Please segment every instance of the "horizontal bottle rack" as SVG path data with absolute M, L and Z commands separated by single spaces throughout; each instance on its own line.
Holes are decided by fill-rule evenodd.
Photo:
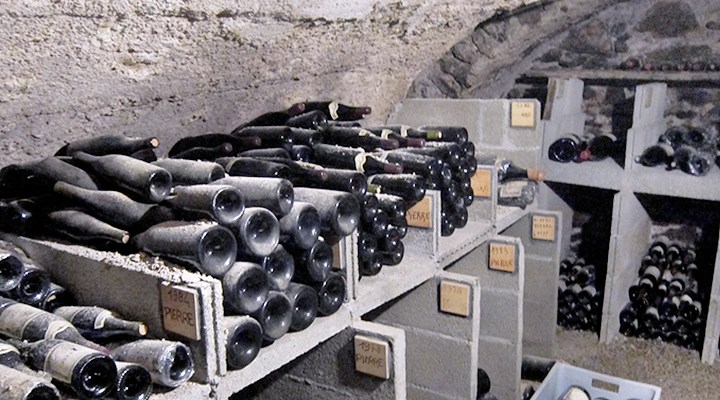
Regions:
M 609 206 L 607 248 L 607 270 L 603 277 L 604 285 L 603 311 L 599 337 L 601 342 L 610 342 L 619 336 L 619 314 L 628 301 L 628 289 L 637 277 L 640 261 L 658 230 L 669 223 L 700 231 L 703 236 L 716 237 L 720 224 L 720 218 L 716 211 L 720 205 L 720 168 L 712 168 L 706 176 L 696 177 L 677 170 L 667 171 L 661 167 L 646 167 L 634 162 L 634 158 L 650 145 L 654 144 L 667 127 L 664 117 L 668 83 L 646 83 L 635 87 L 631 128 L 627 132 L 626 146 L 621 163 L 609 158 L 598 162 L 560 163 L 548 160 L 548 147 L 557 139 L 569 133 L 583 133 L 586 116 L 582 110 L 584 81 L 577 78 L 555 77 L 551 75 L 548 84 L 548 97 L 543 118 L 544 136 L 541 153 L 540 168 L 546 171 L 546 179 L 550 190 L 541 190 L 539 204 L 545 208 L 561 211 L 564 217 L 561 257 L 565 257 L 570 239 L 570 223 L 576 213 L 593 213 L 586 205 L 578 204 L 577 199 L 590 192 L 597 193 L 596 198 L 604 198 Z M 712 364 L 718 356 L 718 340 L 720 336 L 719 279 L 720 257 L 717 253 L 720 245 L 714 240 L 702 250 L 711 261 L 705 265 L 705 277 L 712 277 L 706 326 L 700 355 L 703 362 Z M 598 84 L 606 83 L 585 75 L 584 80 Z
M 115 310 L 128 318 L 147 322 L 151 336 L 181 340 L 191 347 L 197 369 L 191 381 L 179 388 L 151 396 L 155 399 L 229 398 L 238 392 L 250 398 L 279 399 L 326 391 L 376 399 L 471 399 L 475 397 L 477 368 L 487 370 L 493 382 L 493 392 L 501 398 L 518 398 L 520 389 L 520 364 L 523 354 L 553 357 L 555 352 L 556 280 L 563 223 L 560 213 L 539 210 L 535 203 L 523 209 L 498 205 L 497 169 L 492 166 L 478 166 L 487 195 L 476 197 L 469 210 L 469 224 L 448 237 L 440 236 L 440 192 L 430 191 L 426 195 L 432 205 L 426 210 L 431 227 L 411 227 L 405 239 L 405 256 L 398 266 L 385 266 L 377 276 L 359 276 L 356 233 L 340 241 L 335 267 L 346 275 L 347 301 L 335 315 L 320 317 L 304 331 L 289 333 L 263 349 L 250 365 L 240 370 L 228 370 L 225 361 L 222 286 L 218 280 L 143 254 L 124 255 L 93 250 L 80 246 L 7 235 L 0 237 L 19 246 L 48 270 L 51 277 L 74 292 L 80 304 L 94 304 Z M 448 101 L 444 100 L 407 100 L 388 123 L 465 125 L 480 154 L 493 153 L 510 158 L 525 168 L 536 167 L 541 137 L 537 100 L 523 101 L 532 106 L 531 127 L 511 127 L 513 106 L 509 100 Z M 167 293 L 179 289 L 185 296 L 181 302 Z M 417 121 L 416 115 L 435 115 L 433 119 Z M 480 128 L 494 125 L 496 132 Z M 173 315 L 184 316 L 175 321 Z

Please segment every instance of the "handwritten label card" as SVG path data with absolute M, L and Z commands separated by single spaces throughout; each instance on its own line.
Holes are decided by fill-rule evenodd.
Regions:
M 531 237 L 535 240 L 540 240 L 554 242 L 556 237 L 556 218 L 553 216 L 533 215 L 532 218 Z
M 465 317 L 470 316 L 470 286 L 466 284 L 444 280 L 440 284 L 440 311 Z
M 433 225 L 431 209 L 432 211 L 433 202 L 431 196 L 425 196 L 425 197 L 406 211 L 406 219 L 409 225 L 407 226 L 423 228 L 432 228 Z
M 516 268 L 516 256 L 517 250 L 515 245 L 511 244 L 495 242 L 491 242 L 489 246 L 489 260 L 488 265 L 490 269 L 513 273 Z
M 174 333 L 193 340 L 200 340 L 199 305 L 198 293 L 194 290 L 183 286 L 177 286 L 167 282 L 163 282 L 160 286 L 160 296 L 162 312 L 163 326 L 166 331 Z
M 473 195 L 476 197 L 488 198 L 491 197 L 491 184 L 492 170 L 486 169 L 477 169 L 475 173 L 471 179 L 471 186 L 473 191 Z
M 520 128 L 535 128 L 535 102 L 521 102 L 517 101 L 511 103 L 511 115 L 510 126 Z
M 389 362 L 390 353 L 389 344 L 385 341 L 361 335 L 355 335 L 354 339 L 355 357 L 355 365 L 356 371 L 388 380 L 390 376 Z

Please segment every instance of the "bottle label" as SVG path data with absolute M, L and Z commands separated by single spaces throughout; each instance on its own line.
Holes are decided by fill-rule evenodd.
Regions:
M 393 133 L 395 133 L 391 130 L 387 129 L 382 129 L 381 132 L 380 137 L 384 139 L 389 139 L 389 136 Z
M 367 159 L 368 154 L 364 152 L 360 152 L 354 157 L 355 167 L 358 172 L 364 173 L 364 165 Z
M 55 321 L 51 321 L 48 326 L 45 333 L 44 338 L 47 339 L 53 339 L 59 334 L 63 332 L 68 329 L 73 328 L 73 325 L 67 321 L 57 320 Z
M 526 182 L 522 180 L 516 181 L 511 181 L 501 185 L 499 196 L 501 198 L 519 198 L 522 194 L 522 189 L 526 186 Z
M 22 334 L 28 324 L 36 317 L 45 313 L 44 311 L 24 304 L 17 303 L 7 307 L 0 315 L 0 332 L 16 339 L 22 339 Z
M 339 105 L 337 102 L 333 102 L 329 103 L 328 108 L 330 116 L 333 120 L 337 120 L 339 117 L 338 113 Z
M 94 322 L 94 329 L 98 330 L 104 328 L 106 320 L 114 316 L 113 315 L 109 310 L 104 310 L 97 316 Z
M 49 351 L 45 359 L 43 370 L 51 374 L 53 378 L 65 383 L 70 384 L 72 380 L 72 374 L 75 369 L 77 364 L 84 358 L 89 355 L 98 353 L 96 351 L 71 342 L 60 342 Z
M 19 354 L 19 351 L 13 346 L 8 344 L 0 343 L 0 355 L 6 354 L 9 353 L 14 353 L 12 352 Z
M 359 129 L 358 132 L 358 136 L 373 136 L 373 133 L 368 130 L 364 129 Z
M 408 135 L 408 133 L 407 132 L 410 127 L 407 125 L 401 125 L 400 130 L 400 135 L 403 137 L 407 137 Z

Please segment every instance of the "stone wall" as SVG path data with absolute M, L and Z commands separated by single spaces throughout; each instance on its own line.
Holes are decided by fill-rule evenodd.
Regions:
M 161 155 L 178 136 L 228 130 L 262 112 L 284 108 L 296 101 L 331 98 L 375 108 L 370 121 L 383 122 L 394 104 L 403 99 L 413 79 L 461 38 L 469 34 L 475 25 L 504 10 L 535 1 L 507 0 L 462 1 L 458 0 L 364 0 L 349 2 L 333 0 L 308 1 L 154 0 L 62 0 L 50 1 L 4 1 L 0 7 L 0 112 L 0 152 L 5 155 L 2 165 L 49 155 L 69 140 L 105 133 L 118 133 L 133 136 L 157 135 L 161 140 Z

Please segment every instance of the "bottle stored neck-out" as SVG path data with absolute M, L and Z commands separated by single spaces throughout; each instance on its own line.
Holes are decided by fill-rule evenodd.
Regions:
M 178 387 L 190 379 L 194 372 L 194 364 L 190 349 L 184 343 L 167 340 L 155 340 L 141 339 L 115 348 L 112 352 L 112 356 L 116 361 L 135 363 L 141 365 L 149 371 L 154 383 L 169 387 Z

